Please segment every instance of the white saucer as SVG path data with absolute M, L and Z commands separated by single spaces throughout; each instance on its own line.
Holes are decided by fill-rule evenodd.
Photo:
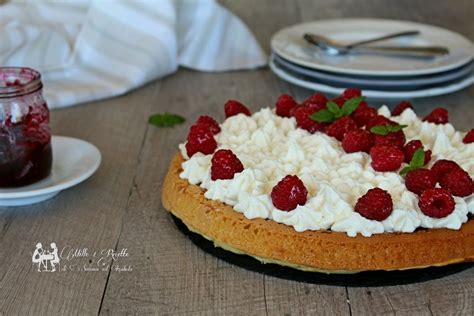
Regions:
M 51 175 L 47 178 L 31 185 L 17 188 L 7 189 L 0 189 L 0 206 L 17 206 L 37 203 L 51 198 L 58 194 L 62 190 L 69 188 L 89 178 L 98 168 L 101 162 L 101 155 L 98 149 L 94 145 L 82 140 L 68 137 L 58 136 L 52 136 L 53 163 Z
M 276 53 L 290 62 L 309 68 L 337 73 L 373 76 L 399 76 L 431 74 L 454 69 L 466 64 L 472 60 L 474 55 L 474 44 L 466 38 L 454 32 L 434 26 L 404 21 L 377 19 L 333 19 L 299 24 L 280 30 L 272 37 L 271 46 Z M 396 32 L 409 30 L 416 30 L 421 31 L 420 35 L 389 40 L 376 45 L 441 45 L 449 48 L 449 55 L 432 58 L 411 58 L 392 56 L 367 54 L 334 56 L 329 56 L 323 53 L 303 39 L 303 33 L 313 33 L 322 35 L 338 41 L 348 43 Z
M 451 93 L 462 89 L 474 83 L 474 75 L 471 76 L 456 82 L 444 85 L 416 90 L 406 90 L 390 91 L 363 89 L 364 96 L 379 99 L 406 99 L 441 95 Z M 269 63 L 269 66 L 274 73 L 282 79 L 296 85 L 315 91 L 338 95 L 342 93 L 345 88 L 332 86 L 300 74 L 295 73 L 288 69 L 284 69 L 276 64 L 272 58 Z

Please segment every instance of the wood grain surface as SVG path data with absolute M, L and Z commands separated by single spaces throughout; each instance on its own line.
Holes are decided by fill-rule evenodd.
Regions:
M 161 206 L 160 194 L 163 177 L 178 144 L 185 139 L 189 127 L 200 114 L 209 113 L 219 120 L 223 119 L 223 104 L 229 99 L 239 99 L 253 110 L 272 105 L 280 93 L 291 93 L 301 100 L 312 92 L 282 82 L 266 68 L 255 70 L 210 74 L 181 69 L 175 74 L 120 97 L 52 112 L 53 134 L 82 138 L 95 144 L 102 152 L 103 162 L 98 172 L 92 178 L 46 202 L 26 207 L 0 208 L 0 314 L 51 314 L 155 314 L 306 315 L 322 314 L 333 315 L 423 315 L 474 314 L 474 269 L 429 282 L 401 286 L 360 288 L 307 284 L 266 276 L 235 267 L 201 251 L 176 229 L 169 215 Z M 303 0 L 293 1 L 259 0 L 227 1 L 220 2 L 241 17 L 254 33 L 264 49 L 269 53 L 269 41 L 273 33 L 286 26 L 304 21 L 346 17 L 372 17 L 411 20 L 442 26 L 474 39 L 474 2 L 470 0 L 445 1 L 403 0 Z M 112 268 L 98 272 L 63 271 L 52 273 L 38 273 L 30 261 L 36 242 L 56 242 L 58 246 L 85 247 L 91 249 L 127 249 L 129 256 L 118 260 L 123 265 L 129 265 L 133 271 L 119 272 Z M 451 121 L 457 128 L 465 130 L 473 128 L 474 86 L 446 96 L 414 100 L 417 112 L 422 116 L 440 104 L 449 108 Z M 179 112 L 187 118 L 186 124 L 174 128 L 162 129 L 147 125 L 148 115 L 164 111 Z

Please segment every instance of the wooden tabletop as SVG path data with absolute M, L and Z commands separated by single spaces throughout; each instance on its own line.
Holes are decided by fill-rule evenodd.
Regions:
M 407 314 L 442 315 L 454 313 L 474 315 L 474 268 L 440 279 L 416 284 L 375 288 L 316 285 L 280 279 L 248 271 L 219 260 L 199 249 L 178 230 L 161 204 L 160 196 L 163 178 L 179 143 L 185 139 L 189 127 L 200 114 L 208 113 L 220 120 L 224 119 L 223 104 L 230 98 L 238 99 L 256 110 L 263 106 L 272 106 L 280 93 L 291 93 L 301 100 L 312 92 L 284 83 L 267 69 L 210 74 L 181 69 L 175 74 L 120 97 L 51 112 L 53 133 L 80 138 L 95 144 L 102 152 L 103 161 L 98 171 L 92 178 L 46 202 L 24 207 L 0 208 L 0 314 L 72 314 L 125 313 L 184 314 L 188 313 L 294 315 L 324 314 L 351 315 Z M 279 29 L 296 23 L 327 18 L 358 17 L 390 18 L 423 22 L 445 27 L 474 39 L 474 2 L 470 0 L 449 1 L 399 0 L 367 0 L 229 1 L 223 3 L 244 20 L 268 53 L 270 36 Z M 446 96 L 413 100 L 417 111 L 421 116 L 440 105 L 449 108 L 451 121 L 458 129 L 465 130 L 473 128 L 474 112 L 474 86 Z M 42 242 L 47 249 L 52 241 L 64 252 L 59 265 L 67 271 L 38 272 L 31 258 L 37 242 Z M 188 119 L 184 125 L 168 129 L 160 129 L 147 124 L 148 115 L 164 111 L 178 112 Z M 89 267 L 97 266 L 98 259 L 108 260 L 108 249 L 117 252 L 113 264 L 101 271 L 87 271 Z

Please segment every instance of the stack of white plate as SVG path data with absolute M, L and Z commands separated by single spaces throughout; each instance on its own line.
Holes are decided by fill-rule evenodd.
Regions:
M 270 67 L 274 73 L 284 80 L 312 90 L 334 94 L 340 94 L 346 87 L 355 87 L 363 89 L 365 96 L 376 98 L 414 98 L 447 94 L 464 88 L 474 83 L 474 46 L 472 42 L 459 34 L 438 27 L 411 22 L 375 19 L 336 19 L 300 24 L 280 30 L 272 37 L 271 44 L 273 52 L 270 61 Z M 349 43 L 407 30 L 418 30 L 420 35 L 397 38 L 371 45 L 441 46 L 449 48 L 449 54 L 435 57 L 427 58 L 387 55 L 351 54 L 332 56 L 326 54 L 313 45 L 306 42 L 303 38 L 304 33 L 313 33 L 344 43 Z

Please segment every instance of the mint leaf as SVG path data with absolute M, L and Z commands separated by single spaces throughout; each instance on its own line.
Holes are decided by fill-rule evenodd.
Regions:
M 158 127 L 171 127 L 175 125 L 183 123 L 185 120 L 184 118 L 176 114 L 168 113 L 158 113 L 160 114 L 155 114 L 150 116 L 148 121 L 149 123 Z
M 340 117 L 342 113 L 341 114 L 341 109 L 339 107 L 336 103 L 332 101 L 328 101 L 326 105 L 328 110 L 333 114 L 336 116 L 334 117 Z
M 321 123 L 324 122 L 332 122 L 339 118 L 344 116 L 348 116 L 358 107 L 360 103 L 365 98 L 361 97 L 355 97 L 348 100 L 343 104 L 342 108 L 337 105 L 334 101 L 328 101 L 326 104 L 327 109 L 323 109 L 317 112 L 310 115 L 309 117 L 314 120 Z
M 321 123 L 326 122 L 333 122 L 335 119 L 335 115 L 328 110 L 324 109 L 309 115 L 309 117 L 313 120 Z
M 396 124 L 398 125 L 391 125 L 387 126 L 389 127 L 389 132 L 396 132 L 400 131 L 404 128 L 408 126 L 409 125 L 400 125 Z
M 400 125 L 396 124 L 398 125 L 378 125 L 371 128 L 370 131 L 375 134 L 385 136 L 389 134 L 390 133 L 401 131 L 404 128 L 408 126 L 409 125 Z
M 409 172 L 413 170 L 414 170 L 414 168 L 410 166 L 407 166 L 405 167 L 401 170 L 399 174 L 402 176 L 404 176 Z
M 424 165 L 425 154 L 423 149 L 422 148 L 418 148 L 415 152 L 408 166 L 407 166 L 401 170 L 399 174 L 403 176 L 404 176 L 409 172 L 423 167 Z
M 375 134 L 384 136 L 388 134 L 389 133 L 388 126 L 386 125 L 378 125 L 371 128 L 370 131 Z
M 352 112 L 356 110 L 359 105 L 364 99 L 365 98 L 361 96 L 357 96 L 350 99 L 345 102 L 342 107 L 342 116 L 347 116 L 351 114 L 352 114 Z
M 334 101 L 328 101 L 326 104 L 327 109 L 323 109 L 308 116 L 313 120 L 321 123 L 326 122 L 332 122 L 339 118 L 344 116 L 348 116 L 357 108 L 360 103 L 364 98 L 362 97 L 355 97 L 346 101 L 341 109 Z
M 422 148 L 418 148 L 415 152 L 410 162 L 410 166 L 414 167 L 415 168 L 420 168 L 424 166 L 425 154 L 423 149 Z

